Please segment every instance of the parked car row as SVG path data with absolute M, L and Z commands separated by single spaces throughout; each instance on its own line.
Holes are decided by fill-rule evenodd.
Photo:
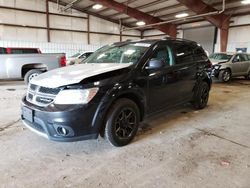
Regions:
M 93 53 L 89 52 L 79 53 L 71 57 L 66 61 L 65 54 L 41 54 L 1 55 L 0 60 L 3 64 L 0 68 L 0 75 L 10 78 L 17 78 L 24 77 L 26 82 L 29 83 L 27 93 L 22 100 L 22 112 L 21 117 L 24 124 L 30 129 L 40 135 L 52 140 L 65 142 L 91 139 L 95 139 L 99 136 L 104 136 L 113 146 L 124 146 L 131 142 L 135 136 L 140 122 L 147 117 L 164 110 L 189 102 L 197 109 L 204 109 L 208 102 L 213 77 L 218 78 L 225 82 L 236 76 L 244 76 L 250 80 L 250 55 L 245 53 L 214 53 L 208 57 L 203 48 L 195 42 L 182 39 L 167 38 L 160 40 L 148 40 L 120 42 L 105 46 Z M 62 66 L 75 64 L 72 66 L 62 67 Z
M 78 64 L 85 59 L 90 56 L 93 52 L 85 52 L 76 54 L 67 60 L 64 53 L 58 53 L 42 54 L 40 48 L 24 48 L 10 47 L 6 48 L 0 47 L 0 79 L 23 79 L 27 85 L 30 81 L 32 79 L 40 74 L 50 70 L 68 65 Z

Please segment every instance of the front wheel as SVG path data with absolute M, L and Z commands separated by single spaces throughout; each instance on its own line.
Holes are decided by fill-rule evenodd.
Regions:
M 41 70 L 33 69 L 31 70 L 30 70 L 25 74 L 24 79 L 25 84 L 27 84 L 28 85 L 31 80 L 35 77 L 42 73 L 42 71 Z
M 232 77 L 231 72 L 231 71 L 227 69 L 226 70 L 220 71 L 219 75 L 219 79 L 224 82 L 229 82 L 231 79 L 231 75 Z
M 209 93 L 210 89 L 209 86 L 206 82 L 202 82 L 196 89 L 195 93 L 194 98 L 193 104 L 196 109 L 202 109 L 206 107 L 208 102 L 209 97 Z
M 124 146 L 130 143 L 135 136 L 137 132 L 139 124 L 140 116 L 139 110 L 137 105 L 132 101 L 128 99 L 118 99 L 111 107 L 108 113 L 106 118 L 105 137 L 110 143 L 111 145 L 119 147 Z

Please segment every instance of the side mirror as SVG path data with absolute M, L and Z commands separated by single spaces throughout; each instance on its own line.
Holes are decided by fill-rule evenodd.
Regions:
M 154 69 L 158 69 L 164 67 L 165 65 L 164 61 L 159 59 L 151 59 L 148 63 L 146 67 L 146 69 L 150 70 Z

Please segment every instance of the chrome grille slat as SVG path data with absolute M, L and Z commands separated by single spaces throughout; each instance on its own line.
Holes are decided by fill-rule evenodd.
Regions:
M 32 84 L 30 84 L 28 88 L 27 94 L 26 96 L 26 100 L 35 105 L 42 107 L 44 107 L 48 105 L 53 102 L 56 96 L 60 91 L 62 89 L 56 88 L 49 88 L 36 85 Z

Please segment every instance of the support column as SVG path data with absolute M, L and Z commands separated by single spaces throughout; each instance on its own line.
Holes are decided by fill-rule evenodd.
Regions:
M 87 18 L 87 42 L 89 46 L 90 43 L 90 17 L 88 13 Z
M 140 38 L 143 39 L 144 37 L 144 31 L 142 29 L 140 33 Z
M 50 35 L 50 27 L 49 12 L 49 0 L 46 0 L 46 21 L 47 35 L 47 42 L 51 42 Z
M 220 48 L 221 52 L 225 52 L 227 51 L 228 37 L 229 29 L 230 19 L 229 17 L 225 17 L 224 19 L 223 17 L 223 21 L 220 29 Z

